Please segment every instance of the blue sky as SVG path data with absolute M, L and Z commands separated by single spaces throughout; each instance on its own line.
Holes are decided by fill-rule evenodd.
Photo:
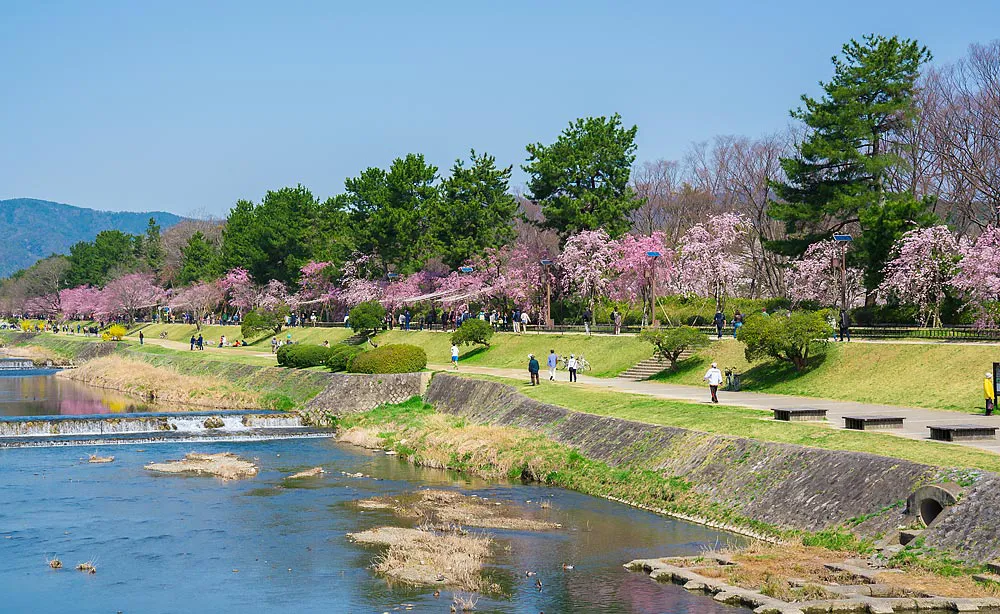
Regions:
M 444 170 L 472 147 L 519 167 L 527 142 L 550 142 L 575 117 L 621 113 L 626 123 L 639 125 L 638 159 L 681 158 L 691 143 L 724 134 L 756 136 L 782 130 L 801 93 L 817 93 L 817 81 L 830 78 L 830 59 L 847 39 L 873 32 L 917 38 L 943 63 L 962 57 L 970 43 L 1000 37 L 1000 3 L 990 0 L 949 3 L 923 1 L 743 2 L 369 2 L 53 2 L 0 1 L 0 198 L 35 197 L 108 210 L 162 210 L 223 216 L 237 198 L 259 199 L 267 189 L 302 183 L 322 198 L 342 191 L 344 178 L 412 151 L 422 153 Z

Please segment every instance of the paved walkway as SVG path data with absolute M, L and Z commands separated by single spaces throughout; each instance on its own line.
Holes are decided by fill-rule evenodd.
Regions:
M 828 411 L 828 424 L 831 428 L 844 429 L 844 416 L 861 415 L 889 415 L 906 417 L 903 429 L 879 432 L 920 440 L 929 440 L 929 425 L 983 424 L 1000 428 L 1000 416 L 996 415 L 989 417 L 958 412 L 793 396 L 750 392 L 728 392 L 720 390 L 718 394 L 721 403 L 763 410 L 804 407 L 824 409 Z M 578 375 L 579 385 L 703 404 L 711 406 L 708 387 L 702 387 L 646 381 L 636 381 L 619 378 L 600 378 Z M 463 366 L 460 372 L 490 375 L 527 381 L 528 377 L 526 370 Z M 1000 453 L 1000 440 L 961 442 L 956 444 Z M 565 371 L 559 371 L 556 377 L 561 381 L 566 381 L 568 377 Z M 449 370 L 447 365 L 429 365 L 431 369 Z

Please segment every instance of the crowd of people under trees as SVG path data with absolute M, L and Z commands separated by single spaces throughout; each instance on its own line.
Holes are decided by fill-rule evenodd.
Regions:
M 0 309 L 8 315 L 60 320 L 132 321 L 152 317 L 174 321 L 240 323 L 249 317 L 271 322 L 343 321 L 352 304 L 379 300 L 390 313 L 387 326 L 452 326 L 469 314 L 482 314 L 499 329 L 513 330 L 524 313 L 535 325 L 553 318 L 568 322 L 648 323 L 659 318 L 654 298 L 670 293 L 714 297 L 721 311 L 728 297 L 786 297 L 793 306 L 834 306 L 839 309 L 905 306 L 914 323 L 934 327 L 961 317 L 982 325 L 995 323 L 1000 253 L 1000 42 L 971 46 L 968 57 L 951 65 L 931 65 L 931 53 L 914 40 L 872 35 L 845 45 L 819 98 L 804 96 L 789 134 L 755 139 L 724 137 L 694 146 L 684 163 L 661 161 L 636 164 L 636 126 L 626 126 L 618 115 L 573 120 L 552 143 L 526 146 L 526 192 L 516 195 L 511 188 L 512 167 L 499 165 L 493 156 L 473 151 L 443 174 L 420 154 L 410 154 L 346 180 L 342 194 L 321 201 L 302 185 L 268 192 L 260 202 L 238 201 L 224 222 L 189 220 L 163 232 L 152 220 L 144 236 L 107 231 L 12 276 L 0 285 Z M 844 264 L 834 232 L 853 235 Z

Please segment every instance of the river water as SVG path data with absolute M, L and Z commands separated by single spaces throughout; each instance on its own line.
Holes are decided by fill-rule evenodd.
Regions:
M 54 370 L 41 370 L 0 372 L 0 416 L 65 415 L 80 415 L 124 413 L 148 410 L 148 405 L 116 392 L 91 387 L 81 383 L 56 377 Z
M 344 536 L 349 532 L 384 525 L 409 526 L 387 512 L 362 512 L 348 503 L 366 497 L 410 492 L 421 487 L 461 489 L 464 493 L 514 502 L 532 516 L 562 523 L 563 529 L 546 533 L 490 530 L 499 546 L 491 566 L 502 579 L 506 597 L 480 598 L 476 612 L 722 613 L 738 611 L 675 586 L 657 584 L 643 574 L 626 572 L 621 565 L 634 558 L 698 553 L 705 548 L 739 540 L 733 536 L 569 491 L 535 485 L 489 483 L 452 472 L 418 468 L 391 457 L 322 438 L 240 442 L 173 442 L 81 447 L 0 448 L 0 612 L 218 613 L 397 612 L 449 612 L 451 591 L 434 598 L 433 589 L 394 586 L 370 572 L 370 563 L 380 550 L 354 544 Z M 188 451 L 211 452 L 230 451 L 258 460 L 262 471 L 253 479 L 226 483 L 210 478 L 157 476 L 143 469 L 144 463 L 179 458 Z M 289 473 L 320 465 L 329 473 L 293 486 L 281 479 Z M 113 464 L 88 464 L 86 454 L 115 455 Z M 72 570 L 77 563 L 93 560 L 98 568 L 93 576 Z M 524 574 L 526 570 L 536 571 L 544 586 L 539 592 Z M 57 556 L 66 567 L 52 571 L 46 561 Z M 371 475 L 368 479 L 343 476 L 341 472 Z M 571 572 L 562 570 L 563 562 L 576 566 Z M 537 504 L 544 500 L 552 505 L 545 510 Z

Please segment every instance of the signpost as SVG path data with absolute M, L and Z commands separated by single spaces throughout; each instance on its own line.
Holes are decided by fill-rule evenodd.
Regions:
M 466 274 L 474 272 L 474 267 L 470 266 L 463 266 L 459 268 L 459 271 Z

